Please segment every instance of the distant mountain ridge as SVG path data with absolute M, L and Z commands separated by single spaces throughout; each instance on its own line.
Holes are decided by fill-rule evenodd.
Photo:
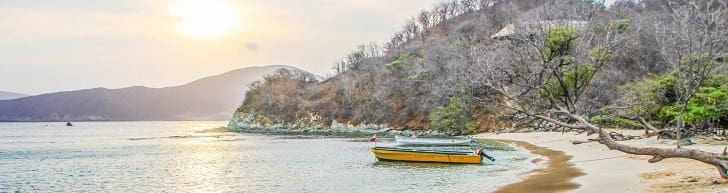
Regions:
M 59 92 L 27 97 L 11 100 L 0 101 L 0 121 L 142 121 L 165 120 L 226 120 L 230 118 L 230 114 L 239 106 L 247 91 L 250 83 L 262 79 L 266 75 L 281 69 L 305 73 L 309 73 L 302 70 L 288 66 L 277 65 L 275 66 L 249 67 L 199 79 L 183 85 L 163 88 L 153 88 L 138 86 L 116 89 L 98 88 Z
M 30 95 L 23 94 L 19 93 L 9 92 L 4 91 L 0 91 L 0 100 L 8 100 L 20 98 L 30 96 Z

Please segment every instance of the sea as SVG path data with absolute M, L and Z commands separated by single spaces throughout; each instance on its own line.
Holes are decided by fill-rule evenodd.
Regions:
M 496 161 L 484 160 L 482 164 L 448 164 L 378 161 L 368 149 L 374 146 L 394 146 L 392 141 L 381 137 L 376 145 L 363 137 L 307 135 L 282 135 L 239 133 L 211 133 L 202 131 L 226 125 L 225 121 L 211 122 L 74 122 L 72 128 L 58 122 L 0 123 L 0 192 L 274 192 L 489 192 L 500 186 L 519 181 L 537 166 L 530 162 L 537 157 L 522 148 L 490 141 L 479 141 L 486 147 L 486 152 L 496 158 Z

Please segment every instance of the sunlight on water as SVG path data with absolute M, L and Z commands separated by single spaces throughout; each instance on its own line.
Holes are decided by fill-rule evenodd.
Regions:
M 74 127 L 66 127 L 59 123 L 0 123 L 0 174 L 0 192 L 65 192 L 74 191 L 97 192 L 423 192 L 477 192 L 510 182 L 518 179 L 517 175 L 533 168 L 528 161 L 529 154 L 522 151 L 489 151 L 499 159 L 494 163 L 486 163 L 482 165 L 460 165 L 377 161 L 368 150 L 372 145 L 365 140 L 341 138 L 269 136 L 265 135 L 218 133 L 196 133 L 196 131 L 224 125 L 224 122 L 105 122 L 101 123 L 76 123 Z

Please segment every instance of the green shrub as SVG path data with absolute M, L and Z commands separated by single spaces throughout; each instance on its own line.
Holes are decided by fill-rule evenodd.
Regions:
M 544 40 L 544 48 L 543 53 L 544 61 L 550 61 L 556 58 L 560 57 L 567 56 L 569 52 L 575 47 L 576 43 L 577 36 L 577 32 L 576 28 L 569 26 L 560 27 L 551 29 L 546 32 Z
M 470 133 L 474 132 L 477 126 L 476 122 L 471 119 L 473 119 L 470 113 L 467 109 L 468 105 L 465 100 L 459 97 L 448 97 L 448 104 L 445 106 L 438 107 L 435 111 L 431 113 L 429 117 L 430 121 L 432 127 L 439 130 L 451 129 L 455 129 Z
M 389 63 L 384 66 L 400 69 L 404 68 L 404 66 L 413 56 L 410 54 L 404 53 L 406 54 L 401 54 L 396 60 Z
M 617 20 L 610 22 L 610 28 L 615 28 L 621 32 L 627 31 L 630 25 L 630 21 L 625 19 L 620 19 L 622 20 Z

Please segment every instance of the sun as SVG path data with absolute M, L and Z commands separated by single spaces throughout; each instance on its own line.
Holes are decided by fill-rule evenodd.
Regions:
M 219 0 L 179 0 L 169 6 L 169 12 L 173 15 L 179 18 L 178 29 L 183 34 L 195 37 L 209 38 L 214 37 L 219 37 L 225 35 L 238 29 L 239 27 L 238 15 L 237 10 L 223 1 Z

